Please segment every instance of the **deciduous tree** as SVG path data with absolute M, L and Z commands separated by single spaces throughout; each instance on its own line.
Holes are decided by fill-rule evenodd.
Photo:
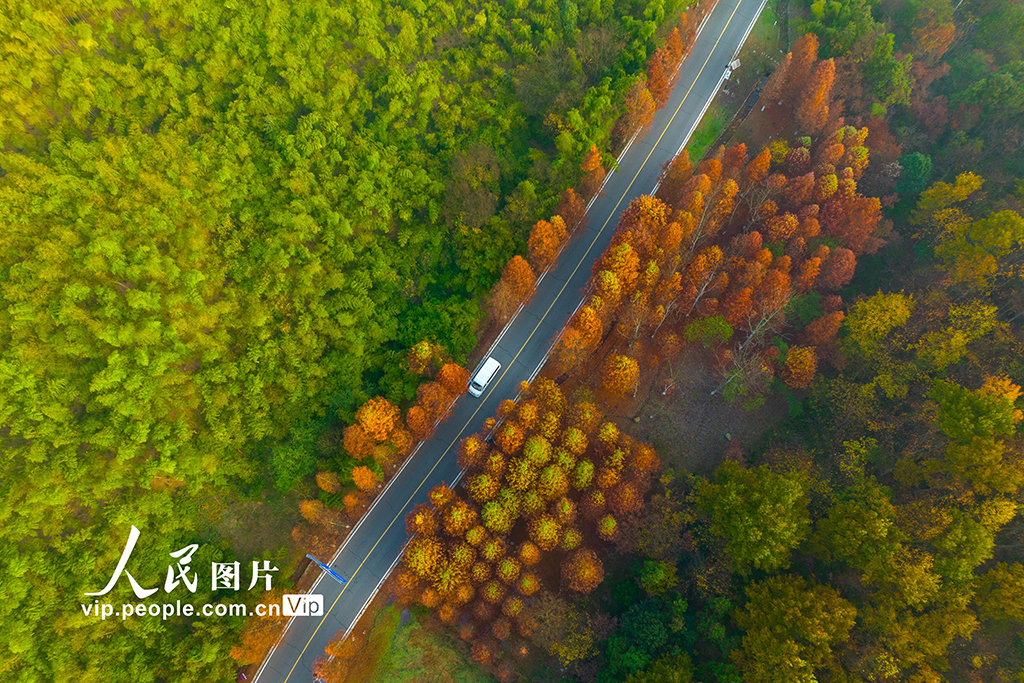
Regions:
M 626 141 L 635 133 L 644 129 L 651 124 L 656 107 L 653 97 L 641 79 L 635 83 L 627 92 L 625 98 L 625 111 L 615 125 L 615 134 L 619 140 Z
M 619 354 L 610 354 L 601 367 L 602 388 L 614 397 L 622 397 L 636 391 L 639 379 L 639 363 L 631 357 Z
M 566 229 L 569 235 L 573 235 L 585 228 L 586 222 L 586 205 L 582 198 L 571 187 L 562 194 L 555 211 L 556 215 L 561 217 L 566 225 Z
M 501 281 L 507 284 L 513 296 L 520 301 L 525 302 L 529 301 L 535 291 L 536 277 L 533 270 L 524 258 L 517 255 L 511 258 L 503 271 Z
M 375 489 L 380 481 L 380 478 L 378 474 L 366 466 L 358 466 L 352 469 L 352 477 L 354 482 L 359 489 L 363 491 L 370 491 Z
M 795 346 L 788 349 L 783 367 L 780 373 L 780 378 L 788 388 L 807 388 L 813 378 L 817 368 L 817 357 L 813 347 Z
M 528 247 L 530 254 L 530 260 L 536 270 L 542 271 L 552 265 L 567 236 L 566 225 L 560 216 L 553 216 L 550 222 L 542 220 L 537 222 L 533 227 L 528 242 Z
M 856 266 L 856 258 L 851 250 L 843 248 L 839 248 L 831 252 L 823 264 L 816 280 L 816 287 L 823 291 L 834 291 L 846 285 L 852 280 Z
M 818 60 L 818 50 L 819 44 L 818 37 L 813 33 L 806 33 L 796 40 L 791 53 L 792 57 L 787 70 L 785 86 L 781 89 L 784 99 L 790 102 L 796 102 L 799 96 L 807 86 L 815 65 Z
M 823 128 L 828 117 L 829 107 L 831 100 L 831 90 L 835 75 L 835 66 L 833 60 L 829 59 L 820 62 L 816 65 L 808 83 L 801 90 L 801 97 L 796 108 L 795 115 L 798 125 L 807 133 L 816 134 Z
M 647 68 L 647 87 L 658 109 L 662 108 L 668 102 L 671 92 L 665 72 L 665 67 L 664 63 L 667 50 L 663 47 L 654 51 L 648 61 Z
M 581 549 L 571 553 L 562 565 L 562 580 L 564 585 L 571 590 L 580 593 L 588 593 L 592 591 L 603 581 L 604 575 L 603 565 L 595 552 L 588 549 Z
M 737 571 L 747 574 L 752 568 L 770 571 L 788 566 L 790 553 L 809 533 L 810 525 L 807 510 L 807 499 L 802 482 L 793 476 L 772 472 L 764 466 L 748 469 L 733 461 L 725 461 L 716 469 L 713 481 L 699 479 L 693 495 L 694 503 L 699 511 L 708 516 L 712 532 L 722 537 L 726 543 L 726 551 L 732 559 Z
M 833 646 L 846 640 L 855 622 L 857 610 L 833 589 L 825 586 L 810 586 L 799 576 L 781 575 L 753 583 L 746 588 L 747 605 L 735 614 L 736 621 L 745 632 L 741 650 L 735 652 L 734 658 L 745 679 L 755 683 L 794 683 L 815 680 L 814 671 L 831 660 Z

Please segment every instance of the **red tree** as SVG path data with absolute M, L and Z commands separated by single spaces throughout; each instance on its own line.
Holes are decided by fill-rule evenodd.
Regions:
M 532 264 L 539 271 L 544 270 L 553 263 L 567 236 L 566 226 L 561 217 L 556 215 L 549 221 L 540 220 L 534 225 L 528 240 L 528 247 Z
M 850 249 L 838 248 L 831 252 L 828 258 L 824 262 L 817 280 L 817 288 L 826 291 L 836 290 L 846 285 L 852 280 L 856 266 L 856 257 Z
M 605 176 L 605 170 L 601 163 L 601 155 L 596 146 L 593 144 L 581 163 L 581 168 L 586 174 L 581 186 L 582 193 L 584 197 L 591 197 L 597 193 L 601 186 Z
M 507 284 L 511 292 L 516 298 L 525 303 L 531 298 L 535 290 L 536 278 L 533 270 L 524 258 L 516 254 L 509 261 L 502 274 L 501 281 Z
M 666 53 L 665 48 L 658 48 L 650 57 L 647 66 L 647 87 L 658 109 L 663 108 L 670 98 L 671 90 L 665 74 L 664 63 Z
M 880 201 L 876 198 L 859 196 L 845 203 L 845 219 L 825 232 L 842 241 L 844 245 L 855 253 L 861 253 L 877 250 L 877 244 L 873 244 L 872 237 L 882 217 Z
M 792 177 L 803 175 L 810 171 L 811 163 L 811 158 L 810 151 L 805 147 L 798 147 L 791 150 L 787 156 L 785 164 L 786 172 Z
M 818 52 L 819 42 L 817 36 L 811 32 L 800 37 L 793 46 L 792 56 L 787 72 L 785 85 L 782 90 L 783 98 L 793 103 L 807 86 L 814 66 L 818 59 Z
M 684 187 L 691 176 L 693 168 L 690 160 L 688 151 L 684 149 L 669 162 L 665 166 L 656 196 L 678 209 L 684 208 L 680 205 L 685 192 Z
M 357 423 L 348 427 L 344 430 L 343 443 L 345 449 L 352 457 L 360 460 L 365 458 L 370 455 L 375 445 L 373 438 L 367 433 L 362 426 Z
M 813 173 L 807 173 L 807 174 L 793 178 L 788 181 L 783 192 L 784 197 L 786 201 L 792 208 L 797 209 L 808 203 L 811 199 L 813 194 L 815 182 L 815 178 Z
M 799 265 L 795 284 L 799 291 L 805 292 L 813 288 L 821 268 L 821 259 L 817 258 L 810 258 Z
M 725 310 L 724 313 L 726 320 L 734 327 L 738 327 L 745 322 L 752 308 L 752 298 L 753 291 L 750 287 L 745 287 L 726 296 L 724 303 Z
M 747 161 L 747 148 L 746 144 L 741 142 L 726 149 L 721 161 L 726 176 L 734 179 L 738 179 L 740 173 L 743 169 Z
M 845 316 L 842 311 L 833 311 L 809 323 L 802 331 L 802 335 L 803 343 L 809 346 L 820 346 L 829 343 L 835 339 Z
M 769 239 L 773 242 L 779 242 L 787 240 L 795 235 L 799 226 L 799 222 L 796 216 L 790 213 L 786 213 L 782 215 L 774 217 L 767 221 L 766 226 Z
M 557 216 L 561 216 L 564 221 L 567 231 L 571 236 L 585 227 L 586 217 L 586 206 L 581 197 L 571 188 L 563 193 L 557 206 L 555 212 Z
M 433 421 L 422 407 L 415 405 L 409 408 L 406 417 L 406 425 L 410 432 L 418 439 L 425 439 L 429 434 L 433 425 Z
M 437 380 L 447 392 L 453 396 L 458 396 L 465 392 L 469 378 L 469 372 L 466 368 L 454 363 L 446 363 L 441 369 L 438 374 Z
M 635 133 L 644 129 L 651 123 L 656 107 L 654 99 L 643 81 L 637 81 L 627 93 L 625 100 L 625 111 L 616 124 L 613 137 L 621 141 L 625 141 L 632 137 Z
M 795 112 L 796 121 L 803 131 L 814 134 L 819 133 L 827 121 L 831 99 L 831 90 L 835 76 L 835 66 L 833 60 L 829 59 L 818 63 L 805 89 L 802 89 L 802 95 Z
M 666 74 L 671 77 L 680 63 L 684 53 L 684 48 L 681 36 L 678 28 L 674 28 L 667 38 L 664 47 L 665 52 L 663 56 L 664 60 L 663 65 Z
M 562 580 L 565 586 L 571 590 L 582 593 L 589 593 L 600 584 L 604 577 L 603 565 L 595 552 L 588 549 L 583 549 L 572 552 L 562 565 Z
M 427 418 L 432 422 L 445 416 L 454 397 L 438 382 L 429 382 L 419 386 L 417 390 L 417 403 L 425 412 Z
M 761 150 L 756 157 L 753 158 L 747 166 L 745 176 L 748 186 L 758 186 L 767 178 L 770 169 L 772 157 L 770 150 L 766 147 Z
M 761 233 L 757 231 L 753 231 L 749 233 L 738 235 L 731 241 L 730 247 L 733 252 L 748 260 L 753 259 L 758 252 L 763 248 L 763 239 Z
M 784 90 L 787 83 L 792 59 L 792 53 L 787 53 L 783 58 L 779 65 L 771 75 L 762 92 L 762 100 L 768 104 L 776 104 L 784 94 Z

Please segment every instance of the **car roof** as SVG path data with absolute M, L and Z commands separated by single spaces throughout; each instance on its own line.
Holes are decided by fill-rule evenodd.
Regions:
M 485 372 L 493 372 L 496 368 L 500 367 L 500 363 L 490 356 L 484 363 L 481 367 L 478 374 Z

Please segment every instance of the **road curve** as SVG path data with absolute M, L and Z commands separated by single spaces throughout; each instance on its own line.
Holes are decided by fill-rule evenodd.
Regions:
M 726 68 L 749 33 L 766 0 L 720 0 L 700 31 L 689 57 L 681 65 L 670 102 L 656 114 L 649 132 L 635 139 L 620 157 L 618 171 L 608 175 L 603 194 L 588 207 L 589 228 L 566 246 L 556 267 L 545 275 L 532 302 L 521 310 L 489 352 L 503 367 L 479 400 L 466 394 L 457 401 L 448 420 L 411 456 L 348 537 L 330 565 L 350 581 L 344 586 L 322 575 L 308 592 L 323 595 L 325 616 L 292 618 L 282 638 L 264 661 L 254 680 L 258 683 L 309 683 L 312 679 L 311 666 L 337 632 L 351 629 L 398 559 L 407 539 L 403 517 L 416 504 L 426 500 L 428 491 L 439 482 L 453 483 L 461 475 L 456 464 L 456 447 L 460 439 L 477 431 L 483 420 L 494 414 L 501 400 L 514 397 L 520 382 L 534 377 L 560 330 L 581 303 L 581 292 L 590 277 L 590 264 L 607 246 L 622 212 L 636 196 L 654 193 L 662 164 L 672 158 L 686 142 L 721 85 Z

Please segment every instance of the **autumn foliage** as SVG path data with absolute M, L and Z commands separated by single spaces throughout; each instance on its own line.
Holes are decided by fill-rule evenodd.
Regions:
M 482 664 L 500 664 L 508 642 L 513 651 L 526 647 L 518 639 L 533 633 L 537 626 L 526 607 L 550 577 L 567 591 L 581 593 L 593 591 L 604 578 L 603 562 L 587 544 L 615 536 L 615 520 L 606 514 L 604 520 L 579 514 L 595 492 L 605 499 L 593 470 L 600 470 L 618 509 L 637 512 L 659 462 L 652 449 L 620 433 L 613 422 L 603 422 L 597 405 L 587 402 L 570 405 L 556 383 L 542 378 L 526 388 L 517 402 L 507 401 L 499 411 L 503 420 L 490 450 L 478 435 L 466 438 L 460 446 L 460 461 L 468 467 L 463 488 L 438 487 L 407 516 L 407 529 L 417 537 L 407 547 L 399 572 L 401 600 L 433 609 L 441 622 L 458 626 L 460 636 L 474 642 L 473 653 Z M 588 339 L 600 339 L 601 329 L 596 313 L 584 305 L 573 323 Z
M 665 65 L 667 54 L 666 48 L 662 47 L 652 53 L 647 63 L 647 87 L 656 105 L 660 109 L 668 102 L 671 92 L 665 70 Z
M 534 271 L 526 260 L 522 256 L 516 255 L 509 260 L 504 269 L 501 277 L 492 290 L 490 304 L 492 314 L 497 322 L 506 323 L 518 309 L 520 305 L 527 303 L 534 293 L 536 282 L 536 276 Z
M 261 617 L 249 619 L 241 632 L 239 644 L 231 649 L 230 655 L 239 665 L 256 664 L 260 663 L 280 636 L 289 617 L 271 616 L 268 609 L 266 615 Z M 264 604 L 279 604 L 283 593 L 280 589 L 276 589 L 264 596 Z
M 802 130 L 811 133 L 817 133 L 823 128 L 828 117 L 831 91 L 835 76 L 835 66 L 832 59 L 819 62 L 816 66 L 804 90 L 796 110 L 796 119 Z
M 613 132 L 613 137 L 622 142 L 628 141 L 633 135 L 645 129 L 651 124 L 656 108 L 656 104 L 651 92 L 643 81 L 637 81 L 627 92 L 625 98 L 625 111 L 618 121 Z
M 553 264 L 558 253 L 567 238 L 567 231 L 566 224 L 561 217 L 556 215 L 551 218 L 550 222 L 542 220 L 537 222 L 531 231 L 528 242 L 531 263 L 537 271 L 543 271 Z
M 360 466 L 352 469 L 352 477 L 354 482 L 359 489 L 363 491 L 369 491 L 375 489 L 380 480 L 379 475 L 368 467 Z
M 639 365 L 636 359 L 623 355 L 610 355 L 601 368 L 601 376 L 602 386 L 611 396 L 621 397 L 635 390 L 639 377 Z

